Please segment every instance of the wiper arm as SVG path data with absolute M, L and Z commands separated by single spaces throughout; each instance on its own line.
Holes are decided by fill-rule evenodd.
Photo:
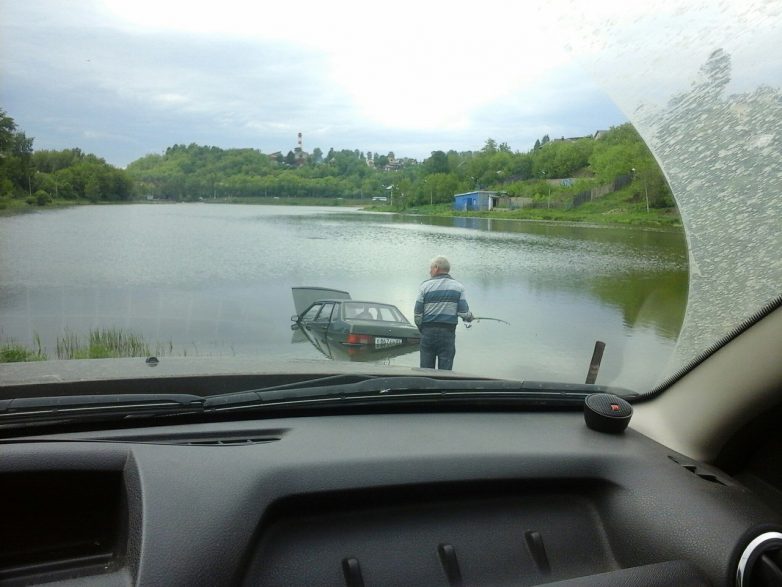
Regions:
M 29 420 L 41 421 L 54 419 L 65 420 L 112 416 L 127 417 L 131 416 L 162 415 L 169 413 L 183 414 L 203 411 L 204 397 L 187 394 L 109 394 L 107 395 L 85 395 L 25 398 L 19 398 L 0 400 L 0 424 Z
M 21 423 L 50 424 L 54 422 L 71 422 L 169 416 L 196 415 L 203 413 L 207 397 L 189 394 L 106 394 L 102 395 L 81 395 L 0 399 L 0 427 L 7 425 L 15 426 Z M 293 387 L 305 389 L 309 386 L 321 386 L 329 384 L 335 387 L 342 383 L 353 383 L 371 378 L 371 375 L 350 375 L 346 374 L 319 378 L 265 388 L 264 391 L 283 390 Z M 257 401 L 256 389 L 224 395 L 240 403 L 246 403 L 248 395 L 253 401 Z
M 219 412 L 287 405 L 298 406 L 344 402 L 382 401 L 386 400 L 401 401 L 459 400 L 464 401 L 510 401 L 538 405 L 580 406 L 585 398 L 592 393 L 611 393 L 630 400 L 638 395 L 626 389 L 598 385 L 548 382 L 471 379 L 436 379 L 428 377 L 375 377 L 349 384 L 309 385 L 314 382 L 324 382 L 331 378 L 310 381 L 306 387 L 298 387 L 294 384 L 250 390 L 238 393 L 209 396 L 205 399 L 204 412 Z

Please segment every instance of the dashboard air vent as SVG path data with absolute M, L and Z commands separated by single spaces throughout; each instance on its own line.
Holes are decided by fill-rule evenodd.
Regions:
M 253 444 L 267 443 L 279 440 L 279 438 L 261 437 L 247 437 L 245 438 L 226 438 L 204 439 L 197 439 L 179 442 L 173 442 L 170 444 L 181 444 L 205 446 L 237 446 Z
M 185 434 L 179 433 L 169 433 L 163 434 L 151 432 L 147 434 L 127 435 L 103 437 L 99 440 L 105 441 L 152 444 L 201 446 L 243 446 L 275 442 L 282 439 L 287 431 L 283 429 L 265 429 L 263 430 L 247 430 L 228 432 L 206 432 Z
M 737 571 L 736 582 L 737 587 L 767 587 L 782 585 L 782 532 L 767 532 L 758 536 L 748 544 L 740 558 Z
M 684 463 L 669 455 L 669 459 L 700 478 L 706 481 L 720 485 L 727 485 L 721 479 L 712 473 L 704 471 L 695 464 L 691 463 Z

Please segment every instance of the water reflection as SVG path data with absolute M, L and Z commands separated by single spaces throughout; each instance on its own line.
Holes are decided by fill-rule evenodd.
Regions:
M 683 271 L 667 271 L 652 275 L 637 273 L 626 276 L 621 281 L 608 277 L 595 278 L 590 285 L 590 291 L 604 301 L 615 305 L 622 313 L 625 324 L 630 327 L 646 326 L 653 327 L 659 335 L 675 341 L 679 333 L 684 316 L 685 305 L 681 301 L 687 297 L 687 273 Z
M 381 349 L 348 347 L 325 336 L 319 336 L 319 333 L 292 325 L 293 334 L 291 340 L 292 344 L 307 342 L 311 343 L 314 348 L 325 357 L 331 360 L 391 364 L 391 359 L 401 356 L 419 352 L 418 346 L 404 346 Z

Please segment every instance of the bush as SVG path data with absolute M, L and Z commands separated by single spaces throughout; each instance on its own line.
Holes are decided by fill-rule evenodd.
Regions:
M 46 191 L 42 190 L 38 190 L 34 195 L 36 205 L 40 206 L 44 206 L 52 202 L 52 198 L 50 196 Z

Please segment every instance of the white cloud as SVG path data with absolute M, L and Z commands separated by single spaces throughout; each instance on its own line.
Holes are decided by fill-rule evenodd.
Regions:
M 163 2 L 148 0 L 106 0 L 105 5 L 116 26 L 131 30 L 205 35 L 215 38 L 229 37 L 247 42 L 274 41 L 323 55 L 330 81 L 340 88 L 360 116 L 379 125 L 416 129 L 458 129 L 469 125 L 469 112 L 534 82 L 542 72 L 568 60 L 556 37 L 551 37 L 545 14 L 517 3 L 485 2 L 480 10 L 416 2 L 375 3 L 357 2 L 299 2 L 292 17 L 289 5 L 225 0 L 221 2 Z M 535 54 L 545 53 L 543 60 Z
M 306 147 L 363 149 L 424 158 L 434 148 L 476 149 L 489 136 L 523 150 L 530 147 L 542 130 L 574 125 L 601 126 L 616 122 L 616 112 L 584 78 L 554 83 L 551 71 L 568 70 L 572 57 L 561 47 L 571 36 L 565 22 L 526 2 L 487 1 L 476 7 L 403 1 L 391 4 L 299 2 L 295 6 L 231 0 L 200 2 L 95 0 L 77 4 L 32 0 L 21 3 L 0 0 L 4 18 L 0 22 L 0 65 L 9 82 L 0 89 L 0 100 L 43 148 L 53 131 L 45 120 L 54 118 L 60 127 L 83 128 L 133 139 L 122 146 L 93 137 L 94 151 L 121 164 L 176 142 L 201 142 L 225 147 L 250 146 L 268 151 L 292 149 L 297 131 L 304 131 Z M 579 117 L 566 115 L 566 110 L 590 108 Z M 62 145 L 68 138 L 58 131 L 56 145 Z

